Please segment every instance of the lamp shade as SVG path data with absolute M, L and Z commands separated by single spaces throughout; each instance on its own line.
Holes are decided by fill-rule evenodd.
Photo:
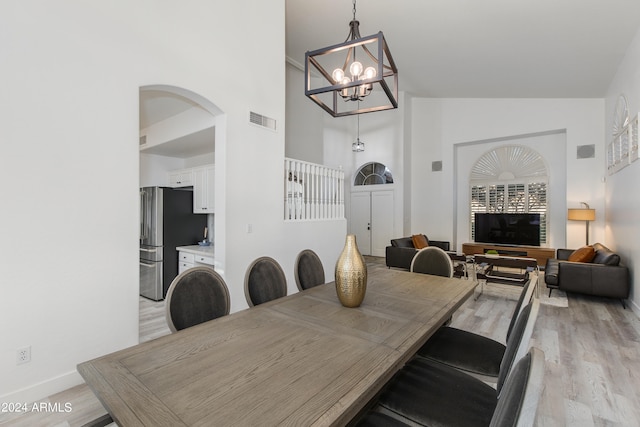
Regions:
M 574 220 L 591 221 L 595 220 L 595 209 L 568 209 L 567 219 Z

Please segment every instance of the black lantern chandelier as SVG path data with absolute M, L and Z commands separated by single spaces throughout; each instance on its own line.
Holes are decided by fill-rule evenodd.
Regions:
M 398 89 L 397 70 L 382 32 L 362 38 L 359 32 L 359 23 L 356 19 L 356 1 L 353 0 L 353 18 L 349 25 L 350 30 L 345 42 L 313 51 L 307 51 L 305 55 L 305 95 L 334 117 L 338 117 L 397 108 Z

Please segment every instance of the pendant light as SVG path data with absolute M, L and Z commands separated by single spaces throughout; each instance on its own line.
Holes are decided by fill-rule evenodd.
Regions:
M 359 134 L 359 114 L 357 117 L 357 140 L 352 145 L 352 151 L 355 152 L 363 152 L 365 149 L 365 145 L 364 143 L 360 141 Z
M 365 113 L 398 108 L 398 72 L 382 32 L 361 38 L 359 30 L 359 23 L 356 19 L 356 1 L 353 0 L 353 18 L 349 24 L 350 30 L 346 40 L 342 43 L 305 53 L 305 95 L 334 117 Z M 376 96 L 371 95 L 378 91 Z

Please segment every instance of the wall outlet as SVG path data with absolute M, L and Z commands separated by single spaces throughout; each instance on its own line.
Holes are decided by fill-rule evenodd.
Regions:
M 28 363 L 31 361 L 31 348 L 32 347 L 29 346 L 18 349 L 16 355 L 16 364 L 18 365 Z

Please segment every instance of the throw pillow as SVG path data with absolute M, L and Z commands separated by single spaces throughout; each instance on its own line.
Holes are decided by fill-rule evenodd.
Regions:
M 592 261 L 595 256 L 595 251 L 593 246 L 583 246 L 570 254 L 568 261 L 588 263 Z
M 416 249 L 421 249 L 429 246 L 428 238 L 424 235 L 420 234 L 421 235 L 412 235 L 412 240 L 413 244 Z

